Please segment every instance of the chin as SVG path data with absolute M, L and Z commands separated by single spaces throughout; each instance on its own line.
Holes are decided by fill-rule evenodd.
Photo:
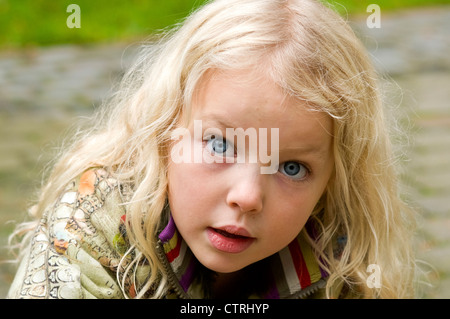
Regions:
M 197 258 L 202 265 L 211 270 L 220 273 L 230 273 L 238 271 L 248 266 L 251 262 L 246 263 L 242 261 L 242 257 L 232 256 L 220 256 L 214 257 L 210 255 L 205 258 Z

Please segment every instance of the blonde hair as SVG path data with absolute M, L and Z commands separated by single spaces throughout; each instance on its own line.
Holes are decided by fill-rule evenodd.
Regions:
M 134 197 L 127 205 L 128 232 L 133 249 L 138 250 L 150 265 L 152 272 L 138 296 L 143 296 L 150 287 L 159 287 L 153 297 L 162 297 L 166 287 L 166 279 L 155 250 L 157 234 L 166 203 L 168 182 L 166 172 L 171 133 L 181 120 L 182 115 L 189 114 L 191 100 L 198 83 L 209 69 L 230 70 L 254 67 L 269 75 L 286 93 L 306 102 L 311 109 L 328 113 L 334 121 L 334 144 L 335 170 L 324 195 L 311 218 L 319 226 L 317 238 L 313 239 L 305 232 L 323 266 L 330 274 L 327 284 L 327 297 L 334 297 L 332 288 L 343 282 L 360 297 L 413 297 L 412 279 L 414 272 L 414 260 L 410 243 L 413 221 L 409 210 L 399 197 L 393 155 L 383 111 L 376 75 L 364 48 L 345 21 L 332 10 L 314 0 L 219 0 L 210 2 L 188 17 L 182 25 L 166 34 L 160 41 L 143 47 L 140 57 L 132 68 L 126 73 L 116 94 L 97 116 L 92 129 L 78 134 L 71 148 L 60 157 L 41 192 L 42 196 L 35 210 L 37 217 L 54 201 L 68 182 L 90 167 L 97 166 L 107 167 L 120 181 L 130 181 L 134 186 Z M 370 273 L 366 271 L 369 264 L 377 264 L 381 270 L 381 288 L 370 289 L 366 284 Z M 340 258 L 333 258 L 332 239 L 341 233 L 347 234 L 347 241 Z

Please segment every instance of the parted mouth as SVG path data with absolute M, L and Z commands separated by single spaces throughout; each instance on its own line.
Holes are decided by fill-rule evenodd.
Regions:
M 207 236 L 213 247 L 221 251 L 229 253 L 238 253 L 242 252 L 252 245 L 253 242 L 255 242 L 256 238 L 252 237 L 250 233 L 246 229 L 234 226 L 225 226 L 217 228 L 207 227 Z
M 223 226 L 215 228 L 212 227 L 216 232 L 224 236 L 231 238 L 253 238 L 249 231 L 248 232 L 245 228 L 232 225 L 225 225 L 227 226 Z
M 252 237 L 248 236 L 247 236 L 236 234 L 231 233 L 227 231 L 215 228 L 211 228 L 215 231 L 219 234 L 220 234 L 228 238 L 241 239 L 247 239 Z

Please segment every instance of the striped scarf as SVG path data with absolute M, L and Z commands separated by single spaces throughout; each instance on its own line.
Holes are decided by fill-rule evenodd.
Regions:
M 304 297 L 318 289 L 324 286 L 327 273 L 319 267 L 318 263 L 310 245 L 299 235 L 286 247 L 277 253 L 270 257 L 270 273 L 263 277 L 268 279 L 270 288 L 267 294 L 262 296 L 250 296 L 253 297 L 261 297 L 267 299 L 280 299 Z M 195 268 L 199 263 L 179 233 L 172 217 L 170 217 L 169 222 L 159 235 L 159 240 L 163 247 L 166 258 L 181 288 L 185 293 L 187 297 L 194 298 L 202 298 L 201 291 L 193 285 L 195 274 Z

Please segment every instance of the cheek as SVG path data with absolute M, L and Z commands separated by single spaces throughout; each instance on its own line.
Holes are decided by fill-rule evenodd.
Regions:
M 174 219 L 178 229 L 186 237 L 191 231 L 192 223 L 188 222 L 191 220 L 195 220 L 195 216 L 192 216 L 192 212 L 198 210 L 197 203 L 195 199 L 195 193 L 201 191 L 197 189 L 201 183 L 192 183 L 193 173 L 188 164 L 178 164 L 170 163 L 168 170 L 168 198 L 171 214 Z
M 314 192 L 305 191 L 303 192 L 299 192 L 294 196 L 285 196 L 284 193 L 278 193 L 277 200 L 274 200 L 274 205 L 271 210 L 272 214 L 268 216 L 270 220 L 268 221 L 266 230 L 270 237 L 274 239 L 277 238 L 277 245 L 281 247 L 290 243 L 299 233 L 303 228 L 315 207 L 319 199 L 321 194 Z
M 193 183 L 195 174 L 195 170 L 192 169 L 191 164 L 178 164 L 170 163 L 168 170 L 168 195 L 172 210 L 177 210 L 178 206 L 182 206 L 183 203 L 188 204 L 190 203 L 193 195 L 198 192 L 197 188 L 201 186 L 201 183 Z
M 190 217 L 194 213 L 197 215 L 204 211 L 206 207 L 211 207 L 219 197 L 218 191 L 219 191 L 218 187 L 213 185 L 215 184 L 217 179 L 211 177 L 208 173 L 208 171 L 203 168 L 203 164 L 199 164 L 191 163 L 192 164 L 183 163 L 177 164 L 171 163 L 168 169 L 168 197 L 173 216 L 176 214 Z
M 312 211 L 309 207 L 303 206 L 296 206 L 294 207 L 281 205 L 279 209 L 279 214 L 272 216 L 272 222 L 270 223 L 272 226 L 272 231 L 278 233 L 275 235 L 279 238 L 287 238 L 284 240 L 289 241 L 296 237 L 303 227 L 310 216 Z

